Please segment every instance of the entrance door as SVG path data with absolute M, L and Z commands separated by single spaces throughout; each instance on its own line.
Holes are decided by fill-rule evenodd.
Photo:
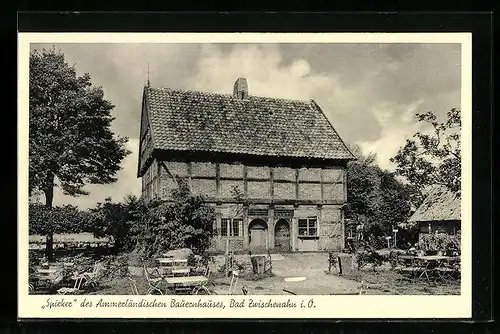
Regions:
M 290 240 L 290 229 L 288 221 L 285 219 L 279 219 L 275 226 L 275 249 L 279 250 L 280 251 L 286 252 L 290 251 L 291 247 Z
M 250 250 L 255 251 L 265 251 L 267 244 L 267 224 L 264 220 L 260 219 L 256 219 L 251 221 L 249 225 L 249 246 Z

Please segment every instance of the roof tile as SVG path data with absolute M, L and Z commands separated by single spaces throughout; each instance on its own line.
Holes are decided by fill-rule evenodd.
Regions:
M 351 160 L 353 156 L 318 106 L 312 101 L 303 101 L 251 96 L 245 99 L 239 99 L 229 94 L 225 94 L 146 87 L 145 90 L 155 149 L 165 150 L 202 151 L 258 155 Z

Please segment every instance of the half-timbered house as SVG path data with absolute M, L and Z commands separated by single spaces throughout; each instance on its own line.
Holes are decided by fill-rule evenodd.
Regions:
M 253 96 L 249 94 L 247 80 L 240 77 L 235 83 L 233 94 L 226 94 L 145 87 L 143 93 L 138 170 L 138 177 L 142 177 L 142 196 L 149 198 L 157 197 L 168 201 L 179 177 L 188 179 L 192 193 L 204 195 L 207 202 L 214 206 L 217 218 L 214 222 L 213 251 L 223 251 L 228 243 L 230 249 L 236 251 L 253 250 L 301 251 L 339 250 L 344 247 L 344 224 L 343 207 L 347 200 L 346 179 L 346 164 L 353 156 L 316 102 Z

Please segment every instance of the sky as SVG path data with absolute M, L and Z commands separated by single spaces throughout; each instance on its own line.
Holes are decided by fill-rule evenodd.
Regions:
M 120 202 L 128 194 L 139 196 L 141 192 L 141 182 L 137 175 L 138 143 L 143 85 L 147 83 L 148 72 L 151 86 L 225 93 L 232 93 L 233 85 L 238 76 L 247 78 L 250 95 L 310 100 L 314 99 L 321 107 L 345 143 L 358 145 L 364 153 L 377 152 L 377 165 L 388 170 L 395 168 L 389 161 L 406 139 L 422 129 L 413 116 L 417 112 L 433 111 L 443 119 L 449 109 L 461 107 L 461 48 L 460 44 L 274 44 L 86 44 L 32 44 L 31 49 L 55 48 L 64 53 L 68 64 L 74 65 L 78 75 L 89 72 L 93 84 L 104 88 L 105 98 L 114 104 L 112 131 L 129 139 L 127 146 L 132 152 L 121 164 L 122 168 L 117 175 L 118 181 L 109 185 L 90 185 L 85 187 L 91 195 L 76 197 L 63 195 L 59 189 L 55 190 L 54 205 L 73 204 L 85 210 L 108 197 Z

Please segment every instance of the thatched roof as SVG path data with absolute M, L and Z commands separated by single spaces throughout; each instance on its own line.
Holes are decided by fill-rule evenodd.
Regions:
M 421 205 L 410 218 L 408 222 L 440 221 L 461 220 L 461 200 L 459 196 L 444 188 L 440 187 L 437 187 L 432 190 Z

